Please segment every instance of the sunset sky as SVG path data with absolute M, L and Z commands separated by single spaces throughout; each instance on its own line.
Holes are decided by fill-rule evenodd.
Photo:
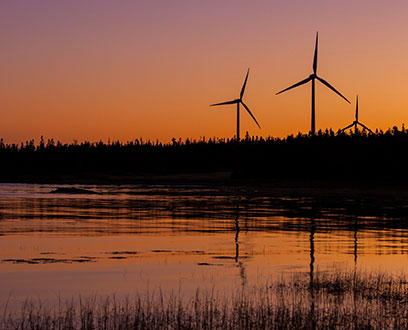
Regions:
M 408 122 L 408 2 L 404 0 L 389 1 L 379 0 L 272 0 L 57 0 L 2 0 L 0 4 L 0 136 L 7 142 L 19 142 L 42 136 L 67 142 L 87 140 L 95 141 L 108 139 L 126 141 L 140 137 L 167 142 L 172 138 L 231 137 L 235 134 L 235 106 L 210 108 L 209 104 L 238 98 L 247 68 L 251 69 L 244 99 L 263 128 L 259 130 L 246 113 L 242 112 L 241 135 L 284 136 L 301 132 L 306 133 L 310 128 L 311 84 L 275 96 L 276 92 L 307 77 L 312 71 L 315 34 L 319 30 L 319 54 L 318 73 L 352 101 L 350 105 L 318 82 L 316 93 L 316 129 L 341 128 L 354 121 L 355 95 L 359 94 L 360 120 L 369 127 L 385 129 Z

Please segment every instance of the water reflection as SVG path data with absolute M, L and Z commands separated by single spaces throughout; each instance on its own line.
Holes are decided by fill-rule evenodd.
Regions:
M 319 267 L 333 267 L 335 263 L 345 266 L 387 267 L 397 269 L 406 265 L 408 249 L 408 224 L 405 217 L 408 203 L 408 197 L 402 195 L 389 197 L 370 195 L 353 196 L 337 193 L 335 197 L 322 194 L 283 193 L 242 187 L 164 187 L 119 186 L 79 187 L 98 191 L 100 195 L 73 196 L 48 194 L 56 187 L 49 185 L 0 185 L 0 279 L 4 285 L 0 292 L 0 298 L 9 294 L 6 288 L 15 288 L 23 296 L 50 288 L 53 294 L 68 287 L 71 292 L 87 290 L 115 292 L 144 289 L 147 284 L 163 288 L 177 289 L 181 284 L 186 291 L 201 285 L 246 286 L 254 282 L 261 282 L 273 276 L 300 270 L 310 279 L 311 309 L 313 311 L 315 270 Z
M 309 237 L 310 243 L 310 286 L 312 289 L 314 278 L 314 271 L 315 255 L 314 238 L 316 226 L 315 227 L 314 216 L 312 213 L 310 220 L 310 239 Z
M 354 263 L 356 267 L 357 265 L 358 247 L 358 239 L 357 235 L 358 229 L 358 224 L 357 219 L 355 219 L 354 224 L 354 252 L 353 250 L 354 258 Z
M 356 225 L 367 230 L 383 232 L 389 229 L 408 229 L 405 219 L 406 209 L 405 203 L 399 205 L 397 200 L 385 206 L 383 200 L 380 204 L 374 199 L 333 199 L 324 200 L 308 197 L 264 196 L 260 195 L 250 196 L 244 199 L 238 194 L 249 193 L 244 191 L 205 189 L 188 191 L 173 189 L 158 189 L 155 194 L 152 188 L 145 190 L 139 188 L 132 191 L 128 188 L 112 190 L 97 196 L 58 196 L 41 193 L 23 195 L 21 187 L 18 196 L 0 194 L 0 219 L 4 225 L 0 228 L 3 234 L 9 234 L 37 230 L 40 226 L 42 231 L 85 234 L 93 234 L 150 233 L 158 230 L 210 232 L 228 231 L 230 218 L 237 212 L 234 200 L 240 199 L 238 210 L 246 220 L 244 231 L 298 231 L 306 230 L 311 208 L 319 209 L 319 218 L 315 220 L 320 230 L 326 232 L 341 232 L 354 231 Z M 12 221 L 18 226 L 5 227 L 6 223 Z M 177 220 L 170 225 L 168 219 Z
M 309 280 L 310 300 L 311 304 L 310 311 L 310 317 L 312 321 L 312 329 L 316 329 L 315 314 L 315 301 L 314 278 L 314 272 L 315 256 L 315 252 L 314 237 L 316 228 L 314 219 L 315 215 L 314 216 L 314 211 L 312 208 L 312 213 L 310 217 L 310 234 L 309 238 L 310 244 L 310 261 Z
M 235 228 L 236 232 L 235 233 L 235 257 L 234 259 L 239 270 L 241 280 L 241 284 L 244 288 L 247 283 L 246 272 L 244 264 L 239 258 L 239 238 L 240 226 L 239 222 L 240 216 L 240 197 L 238 197 L 236 204 Z

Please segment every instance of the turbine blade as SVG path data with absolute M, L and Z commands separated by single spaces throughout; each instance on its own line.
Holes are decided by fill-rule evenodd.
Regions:
M 239 100 L 234 100 L 232 101 L 222 102 L 220 103 L 212 104 L 209 106 L 215 106 L 224 105 L 235 104 L 239 102 Z
M 331 85 L 326 81 L 323 79 L 319 77 L 316 77 L 318 80 L 329 88 L 336 93 L 345 100 L 349 103 L 351 102 L 346 98 L 338 91 Z
M 353 121 L 353 123 L 349 125 L 341 130 L 342 132 L 354 126 L 355 123 Z
M 276 95 L 277 95 L 284 92 L 296 87 L 297 87 L 304 84 L 308 82 L 313 78 L 309 77 L 305 79 L 285 89 L 280 91 L 281 92 L 276 93 Z
M 260 125 L 259 124 L 254 116 L 246 105 L 246 104 L 241 101 L 241 103 L 253 119 L 259 128 L 261 129 Z
M 356 110 L 355 119 L 358 123 L 358 94 L 356 97 Z
M 248 69 L 245 80 L 240 93 L 240 99 L 244 98 L 243 97 L 246 85 L 249 73 L 249 67 Z
M 371 130 L 366 126 L 363 124 L 359 122 L 356 123 L 361 126 L 365 129 L 369 131 L 370 133 L 374 134 L 372 130 Z
M 315 48 L 313 64 L 313 71 L 316 76 L 317 70 L 317 66 L 318 50 L 318 32 L 316 32 L 316 37 Z

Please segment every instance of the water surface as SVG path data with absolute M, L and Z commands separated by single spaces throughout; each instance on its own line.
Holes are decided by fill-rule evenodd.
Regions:
M 74 186 L 99 193 L 75 195 L 49 193 L 58 186 L 27 184 L 0 184 L 0 309 L 7 303 L 12 307 L 25 299 L 50 300 L 61 297 L 115 294 L 126 295 L 149 291 L 178 292 L 188 295 L 193 293 L 197 287 L 230 290 L 265 282 L 276 276 L 304 271 L 306 277 L 311 271 L 361 267 L 367 269 L 405 272 L 407 268 L 408 233 L 405 216 L 408 204 L 405 198 L 391 194 L 378 196 L 374 194 L 308 194 L 300 192 L 275 192 L 249 187 L 162 186 L 120 185 L 122 186 Z

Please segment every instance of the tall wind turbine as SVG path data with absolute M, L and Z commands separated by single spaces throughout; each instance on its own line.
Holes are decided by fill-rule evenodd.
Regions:
M 237 99 L 230 101 L 219 103 L 209 105 L 211 106 L 226 105 L 233 104 L 237 104 L 237 127 L 236 140 L 240 142 L 240 104 L 242 104 L 249 114 L 253 119 L 259 128 L 261 128 L 259 124 L 256 119 L 242 99 L 244 94 L 245 89 L 249 73 L 249 69 L 248 69 L 244 83 L 241 90 L 239 99 Z
M 363 128 L 367 130 L 371 133 L 374 134 L 372 130 L 371 130 L 366 126 L 358 121 L 358 94 L 356 97 L 356 108 L 355 117 L 355 121 L 351 124 L 341 130 L 342 132 L 354 126 L 355 131 L 355 135 L 357 133 L 358 129 L 358 125 L 362 126 Z
M 312 110 L 311 119 L 311 131 L 312 135 L 315 135 L 315 81 L 316 79 L 333 91 L 349 103 L 351 102 L 325 80 L 317 75 L 318 40 L 318 31 L 316 34 L 316 39 L 314 56 L 313 65 L 313 73 L 307 78 L 281 91 L 276 94 L 277 95 L 291 89 L 302 85 L 312 81 L 312 101 L 311 106 Z

